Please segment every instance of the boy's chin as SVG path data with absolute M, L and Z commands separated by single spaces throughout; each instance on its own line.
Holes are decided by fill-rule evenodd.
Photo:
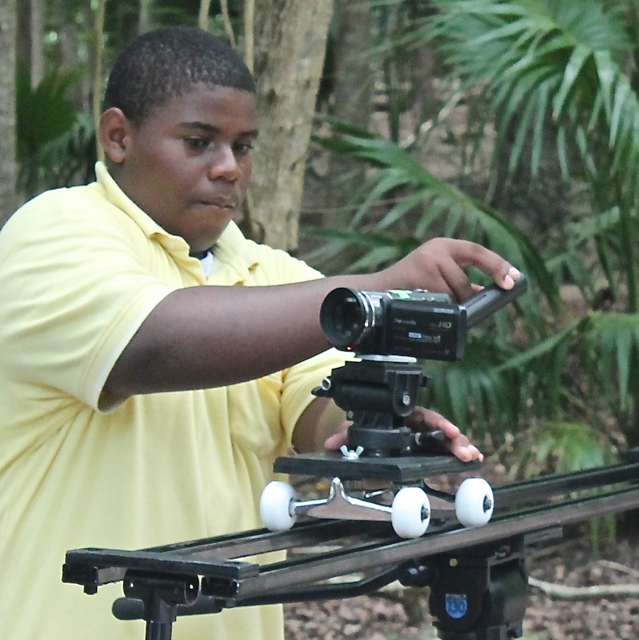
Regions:
M 190 247 L 189 256 L 200 259 L 204 257 L 212 248 L 216 244 L 223 232 L 223 231 L 217 234 L 209 236 L 205 239 L 201 240 L 196 243 L 188 243 Z

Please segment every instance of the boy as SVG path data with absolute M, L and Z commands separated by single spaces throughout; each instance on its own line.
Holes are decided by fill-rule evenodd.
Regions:
M 142 624 L 117 622 L 110 614 L 110 603 L 122 593 L 118 584 L 91 598 L 59 580 L 65 550 L 81 547 L 139 548 L 261 527 L 257 506 L 262 488 L 272 477 L 272 460 L 293 445 L 300 451 L 317 447 L 343 420 L 325 400 L 312 399 L 310 392 L 343 358 L 328 347 L 318 324 L 318 309 L 327 292 L 338 286 L 369 289 L 428 288 L 467 298 L 473 291 L 461 268 L 475 264 L 507 289 L 519 273 L 494 253 L 471 243 L 445 239 L 431 241 L 394 266 L 375 274 L 321 279 L 318 273 L 284 253 L 247 241 L 232 222 L 247 188 L 251 168 L 250 151 L 257 137 L 255 86 L 245 66 L 230 48 L 204 31 L 173 27 L 140 37 L 118 58 L 109 80 L 98 134 L 109 161 L 96 167 L 97 183 L 45 193 L 20 208 L 0 233 L 0 505 L 0 624 L 3 640 L 119 639 L 143 637 Z M 282 637 L 282 620 L 279 606 L 180 619 L 174 635 L 191 640 Z M 480 456 L 456 428 L 439 415 L 420 408 L 412 418 L 416 428 L 440 427 L 450 438 L 452 451 L 464 460 Z

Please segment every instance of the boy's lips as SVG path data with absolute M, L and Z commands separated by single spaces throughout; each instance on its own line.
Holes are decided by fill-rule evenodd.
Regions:
M 214 198 L 201 199 L 197 201 L 197 204 L 208 207 L 216 207 L 216 208 L 233 210 L 237 208 L 237 200 L 230 198 L 223 198 L 218 197 Z

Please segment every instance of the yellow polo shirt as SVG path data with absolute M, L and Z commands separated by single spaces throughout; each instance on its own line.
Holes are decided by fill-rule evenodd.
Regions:
M 315 279 L 321 274 L 287 254 L 247 240 L 232 222 L 215 246 L 213 271 L 207 281 L 199 261 L 189 256 L 185 240 L 166 233 L 121 191 L 102 164 L 96 165 L 97 181 L 87 186 L 50 191 L 33 199 L 16 212 L 0 233 L 0 637 L 4 640 L 141 640 L 144 623 L 117 621 L 110 612 L 113 600 L 122 595 L 121 584 L 101 587 L 97 595 L 87 597 L 79 586 L 60 583 L 61 568 L 67 549 L 87 547 L 134 549 L 213 536 L 262 526 L 257 505 L 263 486 L 272 479 L 272 459 L 287 450 L 295 423 L 312 398 L 309 391 L 344 360 L 332 350 L 275 375 L 225 388 L 135 396 L 106 412 L 97 407 L 101 389 L 116 359 L 152 309 L 174 289 L 208 284 L 258 286 Z M 281 607 L 235 609 L 214 615 L 179 618 L 172 633 L 175 640 L 276 640 L 282 636 Z

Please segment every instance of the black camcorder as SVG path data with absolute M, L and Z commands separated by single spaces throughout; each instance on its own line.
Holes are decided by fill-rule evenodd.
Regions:
M 523 275 L 510 290 L 504 290 L 494 284 L 483 289 L 463 304 L 454 303 L 448 295 L 435 293 L 424 290 L 401 290 L 373 291 L 338 288 L 329 293 L 323 302 L 320 313 L 320 321 L 322 329 L 329 342 L 339 349 L 353 352 L 358 355 L 409 356 L 421 359 L 452 361 L 462 359 L 468 330 L 486 317 L 526 292 L 527 282 Z

